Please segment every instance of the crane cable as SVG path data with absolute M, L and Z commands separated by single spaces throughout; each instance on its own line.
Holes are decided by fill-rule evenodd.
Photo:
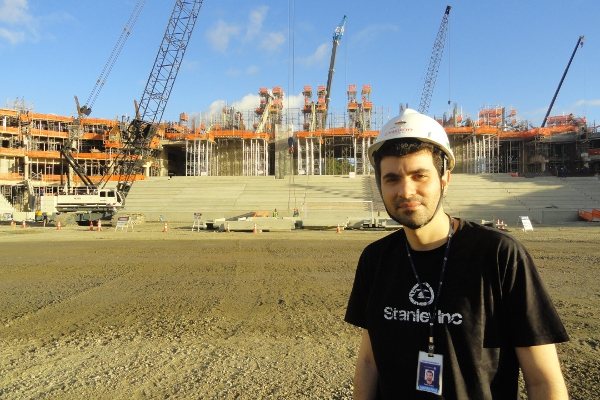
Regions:
M 145 4 L 146 0 L 138 0 L 125 26 L 122 31 L 120 36 L 107 61 L 97 81 L 84 106 L 90 112 L 113 67 L 139 16 Z
M 290 93 L 295 93 L 294 83 L 295 83 L 295 40 L 295 0 L 288 0 L 288 36 L 290 39 L 288 43 L 288 95 L 287 99 L 288 105 L 286 111 L 288 115 L 286 118 L 287 125 L 290 126 L 289 109 L 290 111 L 289 102 Z M 293 190 L 294 204 L 294 209 L 297 209 L 297 202 L 293 163 L 294 155 L 291 151 L 289 154 L 291 171 L 288 182 L 289 186 L 288 195 L 288 203 L 287 210 L 289 213 L 292 194 Z M 291 70 L 292 92 L 290 92 L 290 63 L 289 58 L 291 55 Z M 292 133 L 293 131 L 293 120 L 292 122 Z

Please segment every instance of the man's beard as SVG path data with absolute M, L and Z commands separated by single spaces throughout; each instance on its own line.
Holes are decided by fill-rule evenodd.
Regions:
M 425 198 L 418 196 L 413 196 L 407 199 L 403 198 L 395 200 L 391 207 L 386 203 L 385 205 L 388 213 L 394 220 L 403 226 L 413 230 L 418 229 L 427 224 L 432 219 L 436 209 L 437 203 L 431 207 L 429 203 Z M 422 204 L 421 205 L 418 210 L 404 210 L 397 207 L 403 203 L 415 202 Z

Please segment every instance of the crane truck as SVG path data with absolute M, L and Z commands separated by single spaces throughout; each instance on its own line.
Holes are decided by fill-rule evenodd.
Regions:
M 176 0 L 175 4 L 139 105 L 135 102 L 136 116 L 122 133 L 122 146 L 112 159 L 106 171 L 98 183 L 94 183 L 72 155 L 78 139 L 82 136 L 81 120 L 92 111 L 87 105 L 80 107 L 76 96 L 78 116 L 69 129 L 69 138 L 62 147 L 61 154 L 72 171 L 78 175 L 85 186 L 76 188 L 67 187 L 64 193 L 57 194 L 55 207 L 58 213 L 52 219 L 66 225 L 71 224 L 85 224 L 91 221 L 108 220 L 124 206 L 126 197 L 137 176 L 142 172 L 144 160 L 153 154 L 152 143 L 157 131 L 157 125 L 161 120 L 200 10 L 203 0 L 186 1 Z M 107 182 L 118 180 L 116 187 L 107 187 Z

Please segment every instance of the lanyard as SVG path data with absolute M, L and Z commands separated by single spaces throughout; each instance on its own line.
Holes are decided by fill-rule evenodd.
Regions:
M 454 231 L 453 227 L 454 221 L 452 217 L 450 217 L 450 224 L 441 272 L 440 276 L 440 280 L 437 293 L 435 297 L 433 313 L 432 313 L 428 303 L 427 306 L 430 317 L 429 323 L 430 327 L 429 336 L 428 355 L 432 357 L 434 353 L 434 328 L 440 295 L 446 267 L 451 241 Z M 409 261 L 422 294 L 424 294 L 424 289 L 418 274 L 413 260 L 410 251 L 407 238 L 406 237 L 405 243 Z

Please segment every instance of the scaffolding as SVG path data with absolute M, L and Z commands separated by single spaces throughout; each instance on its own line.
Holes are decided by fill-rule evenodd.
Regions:
M 157 123 L 157 134 L 150 145 L 153 150 L 143 161 L 144 172 L 137 179 L 147 176 L 274 176 L 279 179 L 292 174 L 319 175 L 373 174 L 368 157 L 368 149 L 376 139 L 379 130 L 390 117 L 390 108 L 374 108 L 370 100 L 371 86 L 350 84 L 348 88 L 348 107 L 343 110 L 329 109 L 325 118 L 325 92 L 321 86 L 315 93 L 311 86 L 303 86 L 304 104 L 299 108 L 288 108 L 283 113 L 283 90 L 277 86 L 259 89 L 259 105 L 255 108 L 241 111 L 224 104 L 219 113 L 190 118 L 186 113 L 179 114 L 179 121 Z M 43 191 L 48 195 L 64 188 L 63 179 L 72 179 L 74 186 L 82 185 L 81 179 L 69 172 L 72 167 L 60 155 L 60 150 L 67 145 L 81 170 L 95 182 L 107 174 L 106 168 L 123 143 L 129 119 L 114 120 L 66 117 L 34 113 L 32 107 L 19 100 L 10 108 L 0 109 L 0 190 L 18 207 L 32 206 L 31 199 Z M 473 120 L 454 105 L 454 110 L 439 121 L 447 132 L 456 160 L 455 173 L 508 173 L 512 174 L 555 173 L 566 168 L 571 174 L 600 172 L 600 134 L 596 127 L 588 127 L 586 120 L 570 114 L 548 118 L 548 127 L 534 128 L 526 121 L 518 121 L 516 110 L 499 105 L 484 106 Z
M 356 89 L 356 85 L 350 84 L 347 92 L 348 96 L 348 115 L 349 127 L 357 129 L 357 135 L 353 139 L 353 148 L 354 152 L 353 157 L 356 174 L 363 175 L 371 175 L 371 167 L 368 158 L 368 148 L 376 138 L 372 130 L 372 122 L 373 106 L 370 99 L 371 91 L 370 85 L 363 85 L 361 92 L 361 102 L 358 102 L 356 98 L 357 93 Z
M 521 140 L 508 139 L 504 140 L 500 140 L 499 157 L 499 168 L 498 172 L 502 173 L 521 174 L 525 172 L 524 161 L 526 158 L 524 142 Z
M 477 135 L 473 134 L 464 139 L 462 148 L 463 158 L 463 168 L 467 168 L 464 172 L 472 174 L 487 173 L 497 173 L 499 170 L 499 135 L 487 135 L 489 134 Z
M 192 140 L 186 140 L 186 176 L 211 176 L 216 175 L 216 170 L 214 161 L 215 147 L 215 141 L 208 139 L 196 139 Z
M 268 143 L 265 139 L 257 138 L 250 139 L 242 139 L 243 167 L 243 176 L 261 176 L 268 175 L 269 171 L 269 164 Z
M 328 120 L 331 126 L 324 130 L 322 126 L 324 108 L 322 106 L 326 94 L 323 87 L 319 87 L 317 103 L 312 101 L 313 90 L 311 86 L 304 86 L 303 94 L 304 98 L 304 105 L 301 110 L 303 117 L 302 130 L 297 134 L 298 158 L 298 174 L 317 175 L 332 175 L 347 174 L 351 172 L 363 175 L 368 175 L 372 173 L 368 157 L 367 150 L 379 133 L 373 129 L 373 106 L 370 100 L 371 89 L 370 85 L 363 85 L 361 92 L 361 100 L 357 100 L 357 92 L 356 85 L 350 84 L 348 90 L 348 107 L 345 114 L 341 115 L 332 111 Z M 384 113 L 382 108 L 380 126 L 382 126 Z

